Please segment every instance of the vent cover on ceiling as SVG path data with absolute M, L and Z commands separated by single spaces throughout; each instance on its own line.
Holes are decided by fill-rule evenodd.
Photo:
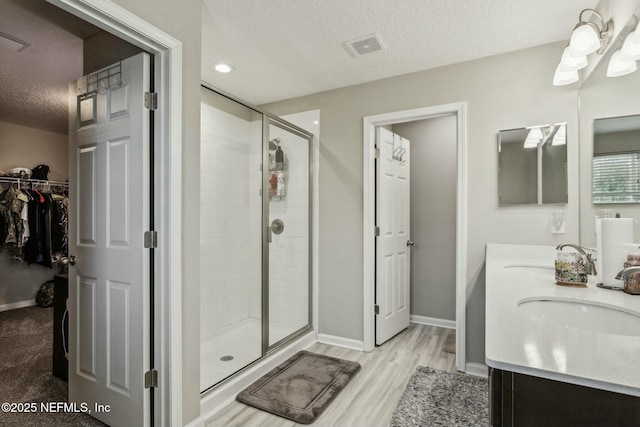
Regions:
M 30 44 L 0 31 L 0 46 L 10 49 L 17 52 L 21 51 L 25 49 L 30 46 Z
M 361 56 L 384 50 L 384 46 L 379 38 L 376 34 L 371 34 L 369 35 L 352 40 L 344 42 L 343 44 L 348 53 L 353 57 Z

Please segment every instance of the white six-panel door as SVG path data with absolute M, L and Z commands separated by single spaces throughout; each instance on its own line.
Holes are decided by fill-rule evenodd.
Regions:
M 380 229 L 376 242 L 376 303 L 379 313 L 375 316 L 376 322 L 376 345 L 380 345 L 409 326 L 410 318 L 409 294 L 410 288 L 410 259 L 409 255 L 410 225 L 410 148 L 409 141 L 383 128 L 378 128 L 376 139 L 380 154 L 377 160 L 376 187 L 376 212 L 377 224 Z M 403 160 L 393 159 L 394 148 L 402 147 L 404 151 Z M 397 150 L 397 155 L 403 150 Z
M 149 223 L 149 111 L 144 108 L 144 92 L 149 90 L 150 70 L 149 55 L 142 53 L 102 71 L 71 84 L 70 129 L 70 187 L 69 252 L 76 257 L 76 265 L 69 268 L 69 402 L 87 403 L 92 416 L 112 426 L 145 426 L 149 420 L 149 395 L 144 386 L 144 373 L 149 367 L 150 331 L 149 304 L 149 250 L 144 248 L 143 234 Z

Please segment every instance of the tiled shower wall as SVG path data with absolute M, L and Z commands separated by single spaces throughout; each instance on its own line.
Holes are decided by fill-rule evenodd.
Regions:
M 257 198 L 258 194 L 250 191 L 259 184 L 249 186 L 251 145 L 260 146 L 260 138 L 256 131 L 261 124 L 249 122 L 202 103 L 201 115 L 201 259 L 201 337 L 205 338 L 219 330 L 249 317 L 251 304 L 250 289 L 260 290 L 261 286 L 260 274 L 261 260 L 259 225 L 252 224 L 250 208 L 250 197 Z

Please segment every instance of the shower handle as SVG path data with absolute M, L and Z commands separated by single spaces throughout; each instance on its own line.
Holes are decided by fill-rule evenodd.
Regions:
M 282 233 L 284 230 L 284 224 L 282 220 L 280 219 L 274 219 L 271 224 L 268 228 L 268 242 L 271 243 L 272 241 L 272 235 L 274 234 L 278 235 Z

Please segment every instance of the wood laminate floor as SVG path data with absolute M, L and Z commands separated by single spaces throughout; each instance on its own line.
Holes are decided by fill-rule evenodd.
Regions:
M 312 426 L 338 426 L 342 427 L 365 426 L 370 427 L 387 426 L 410 377 L 414 373 L 416 366 L 425 366 L 440 370 L 455 372 L 455 354 L 443 352 L 443 346 L 448 335 L 454 333 L 452 330 L 415 324 L 411 324 L 409 328 L 379 347 L 368 353 L 317 343 L 310 347 L 309 351 L 355 361 L 361 364 L 362 369 L 336 398 Z M 254 426 L 259 427 L 285 427 L 302 425 L 234 401 L 206 421 L 206 427 Z

